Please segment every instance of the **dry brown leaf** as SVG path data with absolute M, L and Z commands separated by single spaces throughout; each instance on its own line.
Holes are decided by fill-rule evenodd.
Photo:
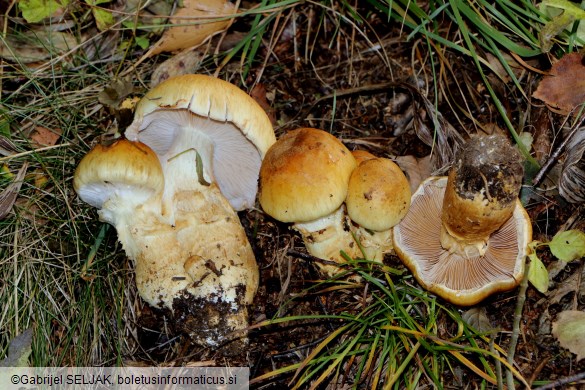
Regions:
M 29 367 L 29 357 L 32 352 L 33 328 L 28 328 L 27 330 L 13 338 L 9 344 L 7 357 L 0 361 L 0 367 Z
M 250 96 L 262 107 L 269 117 L 273 125 L 276 124 L 276 117 L 273 109 L 268 101 L 267 96 L 267 91 L 265 85 L 261 83 L 257 83 L 250 92 Z
M 585 103 L 585 72 L 585 66 L 583 62 L 583 56 L 577 53 L 571 53 L 566 55 L 554 64 L 548 75 L 541 80 L 536 90 L 533 94 L 534 98 L 544 101 L 550 108 L 558 110 L 562 114 L 567 115 L 576 107 Z
M 112 110 L 118 110 L 120 105 L 125 98 L 134 92 L 134 87 L 132 82 L 128 80 L 116 78 L 114 79 L 107 85 L 104 88 L 98 95 L 98 101 L 104 105 Z
M 30 135 L 31 144 L 36 148 L 42 147 L 51 146 L 55 145 L 60 137 L 61 137 L 62 131 L 60 128 L 52 129 L 48 129 L 37 125 Z
M 553 322 L 552 333 L 558 340 L 561 346 L 567 349 L 577 355 L 577 362 L 585 357 L 585 312 L 570 310 L 568 311 L 564 311 L 558 314 L 556 322 Z
M 566 295 L 578 292 L 580 287 L 579 284 L 581 277 L 580 273 L 576 272 L 566 279 L 561 283 L 558 284 L 558 288 L 554 290 L 547 293 L 547 302 L 549 306 L 554 304 L 558 304 Z M 549 276 L 556 272 L 556 276 L 561 270 L 557 271 L 553 269 L 549 269 Z M 567 264 L 561 261 L 558 261 L 557 264 Z
M 406 156 L 399 156 L 395 158 L 396 164 L 403 170 L 409 181 L 410 187 L 413 193 L 417 190 L 421 182 L 430 176 L 431 176 L 432 170 L 430 155 L 422 158 L 417 158 L 411 155 Z
M 465 321 L 479 332 L 486 333 L 494 330 L 494 328 L 491 324 L 489 319 L 487 315 L 485 307 L 474 307 L 462 313 L 462 317 L 464 321 Z
M 8 215 L 12 208 L 15 202 L 22 185 L 26 172 L 28 168 L 28 164 L 29 163 L 25 162 L 17 174 L 15 178 L 4 190 L 0 192 L 0 220 L 4 219 Z
M 225 29 L 229 26 L 230 20 L 228 19 L 218 21 L 215 19 L 234 14 L 235 8 L 233 4 L 223 0 L 185 0 L 183 3 L 184 7 L 179 9 L 169 21 L 176 26 L 169 28 L 149 52 L 148 55 L 155 55 L 164 52 L 171 52 L 197 46 L 216 33 Z
M 197 48 L 194 48 L 185 50 L 170 58 L 158 65 L 154 71 L 151 77 L 150 87 L 153 88 L 166 79 L 177 76 L 187 74 L 194 73 L 199 69 L 203 56 Z

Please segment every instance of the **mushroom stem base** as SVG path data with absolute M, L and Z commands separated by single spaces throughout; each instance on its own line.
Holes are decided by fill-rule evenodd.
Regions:
M 384 231 L 374 231 L 366 229 L 360 226 L 353 226 L 352 229 L 354 232 L 356 238 L 362 247 L 366 259 L 377 262 L 382 263 L 385 254 L 390 252 L 393 250 L 392 235 L 392 228 Z
M 450 253 L 459 255 L 466 258 L 471 258 L 480 256 L 484 256 L 488 248 L 488 243 L 489 237 L 482 239 L 474 239 L 472 240 L 463 238 L 459 238 L 449 232 L 443 223 L 441 227 L 440 238 L 441 246 Z
M 135 261 L 137 289 L 141 297 L 152 306 L 170 309 L 173 313 L 177 328 L 189 334 L 195 342 L 205 347 L 219 348 L 225 343 L 244 336 L 248 323 L 247 305 L 251 304 L 258 286 L 258 270 L 253 252 L 236 213 L 213 182 L 202 191 L 193 190 L 176 192 L 173 199 L 175 222 L 174 227 L 161 215 L 140 207 L 126 220 L 117 224 L 118 235 L 128 256 Z M 232 348 L 239 348 L 245 345 L 245 337 L 240 342 L 230 343 Z
M 351 258 L 361 257 L 363 256 L 351 232 L 349 227 L 351 223 L 346 215 L 344 206 L 343 205 L 332 213 L 326 216 L 316 220 L 302 223 L 297 223 L 293 226 L 302 236 L 306 247 L 309 253 L 318 258 L 332 261 L 342 264 L 347 262 L 341 254 L 342 249 Z M 318 263 L 320 270 L 325 274 L 329 276 L 333 276 L 341 271 L 341 268 L 334 265 Z

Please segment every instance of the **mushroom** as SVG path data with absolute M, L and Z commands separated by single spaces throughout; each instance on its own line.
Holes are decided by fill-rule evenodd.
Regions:
M 165 173 L 176 170 L 179 175 L 170 175 L 175 178 L 167 180 L 165 191 L 165 213 L 169 213 L 172 221 L 172 207 L 168 206 L 174 193 L 179 192 L 185 183 L 183 165 L 176 162 L 184 153 L 197 162 L 197 181 L 203 186 L 211 182 L 216 182 L 223 195 L 237 212 L 255 205 L 258 182 L 258 174 L 264 154 L 276 140 L 270 120 L 264 111 L 251 97 L 235 86 L 225 81 L 210 76 L 189 74 L 168 79 L 149 91 L 137 105 L 134 120 L 124 134 L 130 140 L 138 140 L 148 145 L 158 154 Z
M 350 257 L 354 257 L 361 254 L 349 229 L 349 222 L 345 213 L 344 201 L 347 195 L 349 178 L 356 165 L 356 161 L 349 150 L 334 136 L 322 130 L 311 128 L 301 128 L 286 133 L 269 149 L 263 161 L 260 172 L 260 181 L 259 200 L 262 207 L 267 214 L 282 222 L 293 223 L 293 228 L 300 232 L 308 251 L 315 257 L 340 263 L 346 262 L 339 252 L 344 249 Z M 340 268 L 334 265 L 319 263 L 320 269 L 329 276 L 339 273 Z
M 451 302 L 460 305 L 474 305 L 493 293 L 509 290 L 518 285 L 524 274 L 524 263 L 532 233 L 530 220 L 518 198 L 523 172 L 519 154 L 502 136 L 473 137 L 460 153 L 448 177 L 432 177 L 424 181 L 413 195 L 409 212 L 401 222 L 394 227 L 394 249 L 422 286 Z
M 75 190 L 83 201 L 99 209 L 98 214 L 101 220 L 119 228 L 118 232 L 121 237 L 129 237 L 129 220 L 134 219 L 135 210 L 139 209 L 152 214 L 160 214 L 160 201 L 164 187 L 164 179 L 162 169 L 157 156 L 148 146 L 138 142 L 131 142 L 121 139 L 109 145 L 96 145 L 80 162 L 75 172 L 73 184 Z M 133 251 L 134 247 L 127 250 Z M 124 238 L 123 243 L 128 241 Z
M 364 161 L 377 158 L 376 156 L 367 151 L 358 149 L 351 152 L 354 157 L 358 166 Z
M 262 109 L 244 92 L 225 81 L 202 75 L 186 75 L 166 80 L 147 93 L 137 106 L 134 121 L 125 132 L 130 144 L 145 145 L 155 153 L 164 179 L 163 191 L 148 202 L 132 203 L 133 211 L 122 226 L 114 222 L 127 255 L 135 261 L 137 286 L 140 296 L 152 306 L 170 309 L 173 313 L 176 328 L 190 335 L 197 344 L 216 348 L 236 339 L 222 351 L 227 354 L 240 351 L 246 341 L 243 336 L 248 325 L 247 306 L 251 304 L 258 286 L 258 271 L 254 255 L 236 211 L 253 206 L 256 198 L 258 175 L 262 158 L 275 139 L 271 123 Z M 85 170 L 87 155 L 80 163 L 76 176 Z M 125 202 L 133 196 L 127 193 L 119 202 Z M 105 160 L 117 159 L 112 153 Z M 80 197 L 84 190 L 78 185 Z
M 363 248 L 367 259 L 381 262 L 385 253 L 392 251 L 392 227 L 399 223 L 406 214 L 410 205 L 411 192 L 408 180 L 399 167 L 389 159 L 376 157 L 366 152 L 354 150 L 353 154 L 360 163 L 353 171 L 349 180 L 347 197 L 345 201 L 349 218 L 358 225 L 354 230 L 355 236 Z

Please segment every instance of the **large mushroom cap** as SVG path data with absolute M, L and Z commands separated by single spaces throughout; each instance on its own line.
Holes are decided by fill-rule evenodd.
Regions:
M 407 178 L 396 164 L 389 159 L 381 158 L 364 159 L 353 172 L 350 178 L 346 203 L 347 211 L 350 218 L 361 226 L 369 230 L 380 231 L 386 230 L 399 223 L 406 214 L 410 205 L 411 192 Z
M 442 224 L 441 219 L 443 200 L 447 181 L 447 177 L 433 177 L 424 181 L 412 197 L 410 210 L 404 219 L 394 227 L 394 247 L 398 255 L 411 271 L 422 286 L 451 302 L 460 305 L 474 305 L 493 293 L 509 290 L 517 286 L 523 277 L 525 257 L 532 234 L 530 219 L 518 199 L 512 215 L 489 239 L 485 254 L 481 256 L 465 256 L 443 249 L 440 238 Z
M 129 140 L 139 140 L 150 146 L 159 156 L 164 167 L 166 162 L 184 153 L 198 153 L 202 166 L 203 177 L 199 180 L 217 182 L 222 193 L 237 211 L 254 205 L 257 191 L 258 174 L 263 156 L 271 145 L 275 142 L 275 136 L 270 120 L 262 108 L 246 93 L 228 82 L 205 75 L 183 75 L 166 80 L 147 93 L 137 106 L 134 121 L 125 132 Z
M 281 222 L 310 222 L 333 212 L 341 206 L 346 197 L 349 178 L 356 164 L 355 160 L 350 151 L 334 136 L 322 130 L 310 128 L 301 128 L 289 132 L 280 138 L 267 152 L 260 171 L 260 190 L 259 199 L 264 211 Z
M 137 142 L 132 142 L 125 140 L 119 140 L 110 145 L 96 145 L 79 163 L 74 175 L 73 185 L 75 190 L 83 201 L 99 209 L 103 208 L 105 202 L 116 196 L 124 197 L 135 204 L 140 204 L 156 193 L 162 192 L 164 185 L 164 180 L 161 166 L 157 156 L 147 145 Z

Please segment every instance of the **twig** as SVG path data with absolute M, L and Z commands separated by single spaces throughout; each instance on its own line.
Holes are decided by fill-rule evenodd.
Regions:
M 287 252 L 288 255 L 304 260 L 312 262 L 318 262 L 327 265 L 333 265 L 337 266 L 341 268 L 348 268 L 349 264 L 340 263 L 330 260 L 323 259 L 301 252 L 294 250 L 290 250 L 290 248 Z
M 12 154 L 8 156 L 0 158 L 0 163 L 13 159 L 22 157 L 41 152 L 58 148 L 67 147 L 71 146 L 71 143 L 64 143 L 62 144 L 55 145 L 44 147 L 43 147 L 28 151 L 15 154 Z
M 311 111 L 319 104 L 325 101 L 335 98 L 340 98 L 357 94 L 373 93 L 393 88 L 405 87 L 405 89 L 414 88 L 410 85 L 402 82 L 383 82 L 385 83 L 374 84 L 341 90 L 338 90 L 334 93 L 323 96 L 316 100 L 309 106 L 300 111 L 292 120 L 295 120 L 300 117 L 302 119 L 306 118 Z
M 507 359 L 508 362 L 512 367 L 514 363 L 514 357 L 520 332 L 520 322 L 522 318 L 523 309 L 526 298 L 526 293 L 528 286 L 528 274 L 530 263 L 525 264 L 524 275 L 519 288 L 517 304 L 515 309 L 512 333 Z M 509 368 L 506 372 L 507 387 L 511 390 L 515 389 L 513 373 Z
M 276 353 L 272 355 L 270 355 L 270 358 L 274 359 L 293 356 L 298 358 L 298 354 L 296 352 L 301 351 L 299 350 L 307 349 L 319 344 L 320 343 L 328 337 L 328 335 L 317 338 L 318 339 L 314 340 L 314 341 L 297 346 L 281 352 Z
M 565 139 L 556 149 L 532 180 L 532 185 L 536 186 L 540 184 L 544 177 L 544 176 L 557 161 L 559 157 L 568 143 L 572 138 L 576 132 L 580 129 L 582 125 L 585 120 L 585 113 L 582 112 L 585 106 L 581 108 L 580 113 L 581 115 L 579 119 L 572 127 L 569 134 Z
M 500 361 L 501 360 L 495 359 L 495 360 L 496 375 L 497 381 L 497 386 L 498 390 L 503 390 L 503 386 L 502 365 Z M 495 343 L 495 339 L 496 338 L 492 337 L 490 338 L 489 347 L 491 352 L 495 355 L 500 356 L 498 351 L 496 350 L 494 345 Z
M 565 385 L 574 382 L 585 379 L 585 372 L 584 372 L 571 376 L 559 379 L 537 388 L 532 389 L 534 390 L 546 390 L 551 389 Z

